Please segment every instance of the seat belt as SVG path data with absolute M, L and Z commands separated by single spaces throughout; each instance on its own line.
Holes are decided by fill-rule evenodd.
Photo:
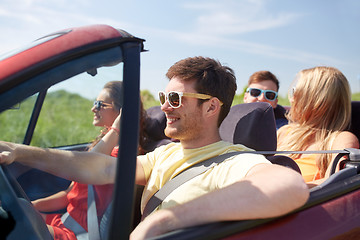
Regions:
M 67 211 L 61 218 L 62 221 L 65 227 L 73 231 L 76 236 L 78 240 L 101 240 L 100 236 L 98 219 L 97 214 L 95 197 L 94 186 L 89 184 L 88 187 L 88 197 L 87 202 L 88 206 L 87 215 L 87 221 L 88 231 L 87 231 L 75 220 L 71 217 Z
M 227 153 L 213 157 L 193 165 L 188 168 L 170 180 L 150 198 L 145 207 L 142 216 L 142 220 L 157 208 L 162 202 L 171 192 L 184 183 L 193 178 L 222 162 L 226 159 L 239 154 L 248 153 L 265 155 L 284 154 L 315 154 L 334 153 L 343 154 L 340 156 L 351 153 L 351 149 L 344 149 L 346 150 L 313 151 L 245 151 L 233 152 Z
M 143 212 L 142 219 L 149 215 L 156 207 L 160 205 L 163 200 L 174 190 L 181 185 L 189 180 L 215 166 L 219 163 L 232 156 L 242 153 L 254 153 L 254 151 L 244 151 L 242 152 L 232 152 L 213 157 L 206 160 L 198 163 L 190 167 L 179 174 L 170 180 L 150 198 L 145 207 Z
M 99 224 L 98 219 L 96 205 L 95 197 L 94 186 L 89 184 L 88 187 L 88 202 L 87 220 L 88 230 L 89 240 L 100 240 Z

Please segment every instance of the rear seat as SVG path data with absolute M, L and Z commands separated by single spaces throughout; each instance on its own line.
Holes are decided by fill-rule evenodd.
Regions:
M 273 109 L 270 104 L 262 102 L 239 104 L 232 107 L 228 115 L 224 120 L 220 127 L 220 135 L 223 140 L 237 144 L 241 144 L 258 151 L 276 151 L 277 145 L 277 139 L 275 118 Z M 291 168 L 300 173 L 302 173 L 294 160 L 286 156 L 280 155 L 273 156 L 266 156 L 269 161 L 273 163 Z
M 352 101 L 351 105 L 352 107 L 352 113 L 350 129 L 349 130 L 356 135 L 359 140 L 360 140 L 360 101 Z
M 162 111 L 160 106 L 155 106 L 148 109 L 147 110 L 147 114 L 148 116 L 145 125 L 145 131 L 149 137 L 150 139 L 146 145 L 145 148 L 147 151 L 151 151 L 158 147 L 169 143 L 173 141 L 165 135 L 164 130 L 166 126 L 166 119 L 165 115 Z
M 242 144 L 250 148 L 260 151 L 275 151 L 277 146 L 277 140 L 275 123 L 274 112 L 270 104 L 261 102 L 239 104 L 232 107 L 229 113 L 220 126 L 220 135 L 223 140 L 237 144 Z

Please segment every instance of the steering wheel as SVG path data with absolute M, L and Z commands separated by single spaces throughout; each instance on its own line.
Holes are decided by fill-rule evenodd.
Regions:
M 16 222 L 14 230 L 10 232 L 6 239 L 10 240 L 23 239 L 32 239 L 51 240 L 52 237 L 43 219 L 40 214 L 33 206 L 22 189 L 19 184 L 9 171 L 6 166 L 0 165 L 0 193 L 1 206 L 5 212 L 12 216 L 13 220 Z
M 21 186 L 16 179 L 12 174 L 7 165 L 1 165 L 1 167 L 6 177 L 14 191 L 17 197 L 23 198 L 30 202 L 30 200 L 26 194 Z

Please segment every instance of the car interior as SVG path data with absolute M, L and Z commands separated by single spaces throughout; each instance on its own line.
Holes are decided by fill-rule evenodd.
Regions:
M 257 151 L 276 151 L 276 132 L 274 112 L 270 104 L 258 102 L 258 103 L 239 104 L 232 107 L 228 115 L 224 120 L 220 127 L 220 134 L 223 140 L 238 144 L 243 144 Z M 17 179 L 21 186 L 19 191 L 24 190 L 25 194 L 19 198 L 19 203 L 25 211 L 34 220 L 32 224 L 37 231 L 42 232 L 46 236 L 47 229 L 39 215 L 30 205 L 27 196 L 34 198 L 39 197 L 39 192 L 44 195 L 50 195 L 54 191 L 58 191 L 67 188 L 69 182 L 38 170 L 32 169 L 22 174 L 18 174 Z M 151 138 L 147 148 L 150 151 L 161 145 L 176 141 L 165 136 L 164 131 L 166 124 L 165 114 L 161 110 L 160 106 L 155 106 L 147 110 L 148 117 L 145 130 Z M 334 174 L 325 182 L 312 190 L 312 192 L 324 188 L 330 184 L 358 174 L 360 162 L 350 160 L 344 165 L 344 169 Z M 297 165 L 291 158 L 281 155 L 269 154 L 265 156 L 273 163 L 289 167 L 299 172 L 301 172 Z M 359 139 L 360 133 L 360 129 L 355 123 L 360 119 L 360 102 L 352 102 L 353 112 L 351 130 Z M 141 194 L 143 187 L 137 186 L 135 194 L 134 213 L 133 227 L 140 221 L 141 217 L 139 206 Z M 106 235 L 106 222 L 111 211 L 107 211 L 103 216 L 100 227 L 101 235 Z M 33 183 L 34 175 L 38 180 L 41 176 L 41 181 Z M 356 151 L 353 156 L 358 156 Z

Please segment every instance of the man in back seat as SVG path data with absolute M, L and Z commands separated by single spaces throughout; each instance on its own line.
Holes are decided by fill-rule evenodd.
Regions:
M 143 239 L 162 234 L 176 229 L 219 221 L 225 221 L 276 217 L 287 213 L 301 206 L 307 201 L 309 194 L 307 187 L 300 174 L 283 166 L 273 165 L 262 155 L 245 153 L 230 157 L 214 167 L 188 181 L 170 193 L 158 207 L 135 228 L 131 235 L 131 239 Z M 194 57 L 182 60 L 174 64 L 167 72 L 167 76 L 170 80 L 164 92 L 159 93 L 160 101 L 167 118 L 165 133 L 168 137 L 178 139 L 180 142 L 162 146 L 143 156 L 139 156 L 137 160 L 136 183 L 145 185 L 142 203 L 142 210 L 153 194 L 172 178 L 190 166 L 215 156 L 230 152 L 251 150 L 240 144 L 235 145 L 221 140 L 219 132 L 219 126 L 228 113 L 236 90 L 236 80 L 232 69 L 222 65 L 214 59 L 201 57 Z M 116 159 L 109 156 L 86 152 L 75 152 L 71 153 L 49 149 L 45 150 L 24 145 L 1 142 L 0 147 L 0 163 L 10 163 L 15 160 L 68 178 L 83 182 L 95 184 L 106 184 L 114 181 Z
M 278 105 L 278 98 L 279 82 L 275 75 L 268 71 L 260 71 L 253 73 L 250 77 L 248 81 L 248 87 L 244 95 L 244 103 L 259 102 L 266 102 L 270 104 L 274 110 L 275 117 L 276 123 L 276 130 L 285 125 L 288 124 L 288 120 L 286 119 L 285 114 L 286 110 L 282 106 Z

